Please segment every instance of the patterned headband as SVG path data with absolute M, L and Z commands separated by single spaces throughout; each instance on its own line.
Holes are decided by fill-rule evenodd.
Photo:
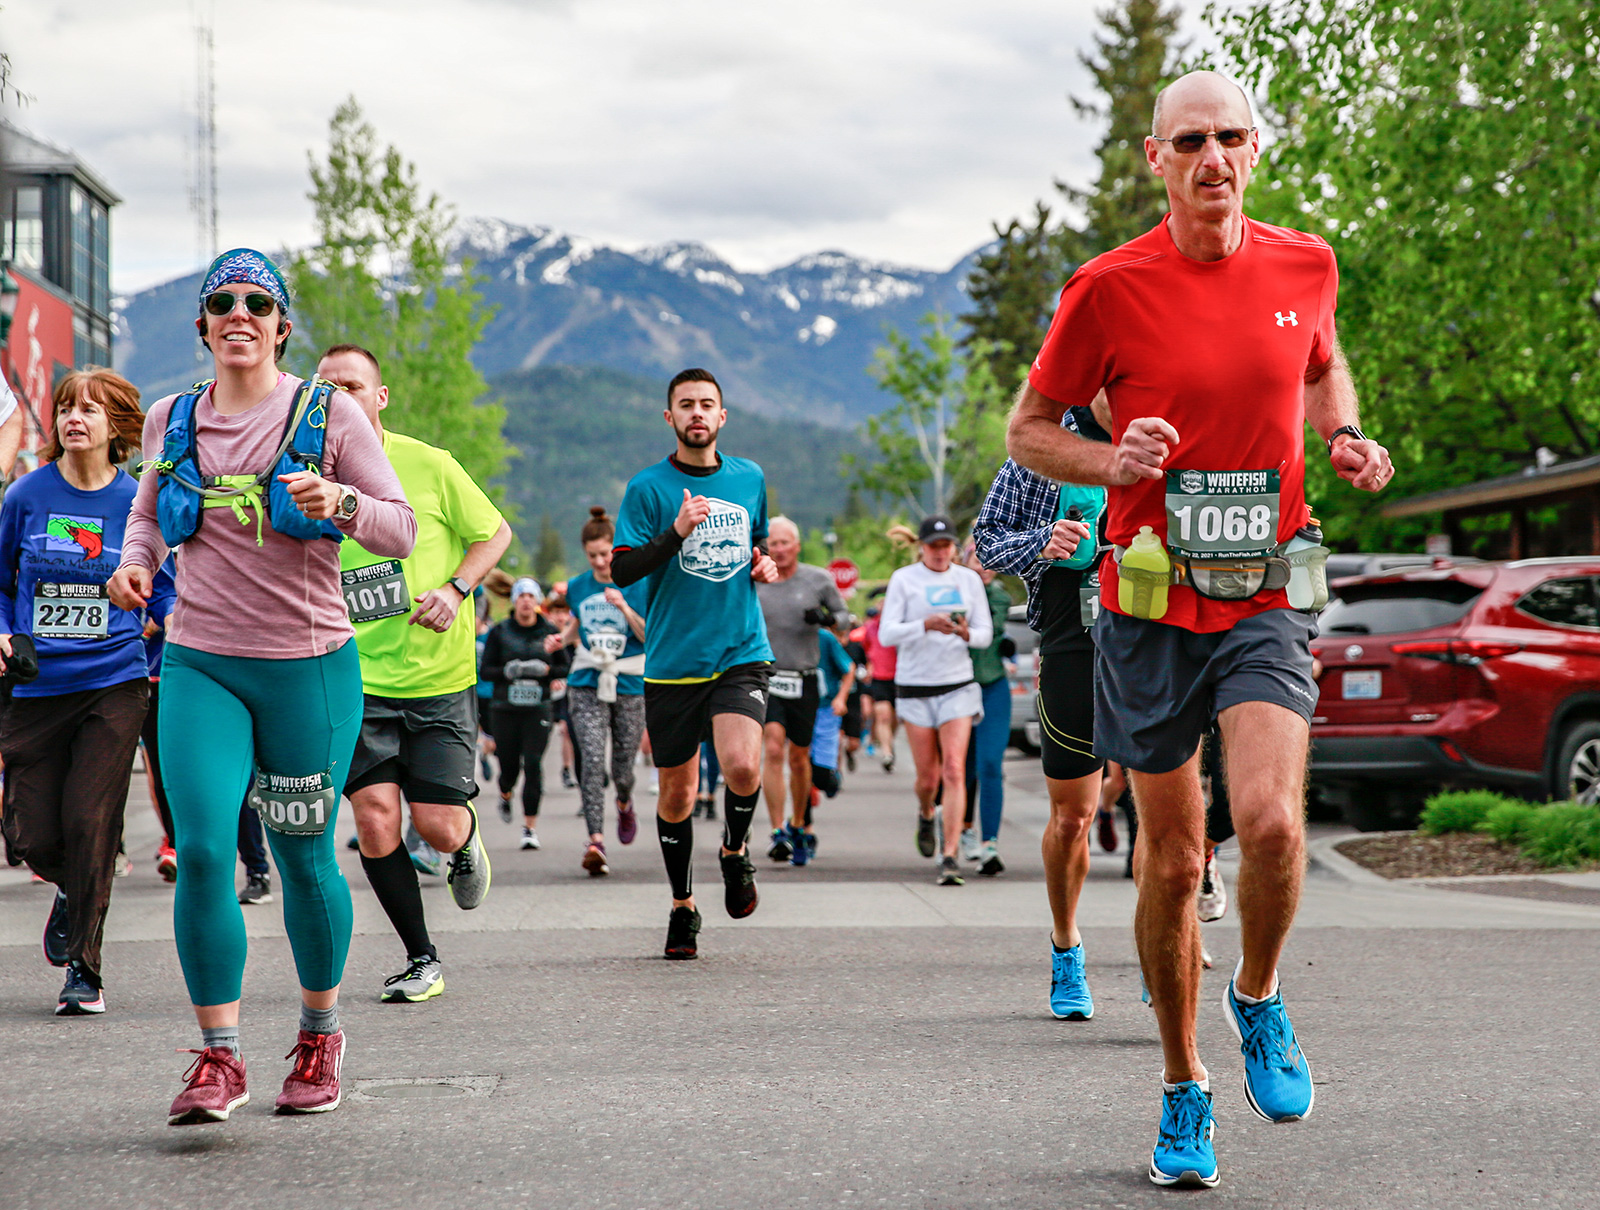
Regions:
M 249 248 L 236 248 L 223 253 L 214 260 L 207 273 L 200 291 L 200 304 L 203 311 L 205 298 L 226 283 L 243 282 L 258 286 L 273 297 L 282 313 L 287 314 L 290 307 L 289 292 L 282 275 L 272 261 L 260 253 Z

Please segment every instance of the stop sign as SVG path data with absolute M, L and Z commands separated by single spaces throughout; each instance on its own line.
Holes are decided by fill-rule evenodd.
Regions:
M 851 560 L 838 558 L 830 562 L 828 569 L 840 593 L 847 598 L 852 594 L 859 580 L 859 569 Z

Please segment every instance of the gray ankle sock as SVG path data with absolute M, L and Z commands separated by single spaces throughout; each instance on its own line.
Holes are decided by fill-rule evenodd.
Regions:
M 202 1028 L 203 1043 L 206 1048 L 224 1048 L 233 1052 L 236 1056 L 240 1053 L 239 1040 L 239 1025 Z
M 325 1009 L 313 1009 L 302 1004 L 299 1025 L 300 1029 L 319 1034 L 333 1034 L 339 1032 L 338 1006 L 335 1004 Z

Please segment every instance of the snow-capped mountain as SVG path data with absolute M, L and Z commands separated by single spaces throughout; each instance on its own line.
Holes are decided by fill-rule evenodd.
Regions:
M 548 365 L 603 366 L 663 381 L 686 365 L 705 365 L 724 381 L 729 403 L 774 416 L 795 415 L 837 426 L 852 425 L 890 403 L 866 372 L 886 326 L 909 332 L 931 311 L 957 316 L 968 308 L 963 286 L 972 256 L 943 272 L 913 269 L 825 250 L 765 273 L 741 273 L 702 244 L 676 241 L 631 252 L 540 227 L 525 227 L 495 219 L 465 219 L 457 227 L 456 259 L 472 261 L 486 299 L 498 310 L 474 356 L 484 376 Z M 118 301 L 117 366 L 151 397 L 189 383 L 197 372 L 192 324 L 196 280 L 192 275 Z

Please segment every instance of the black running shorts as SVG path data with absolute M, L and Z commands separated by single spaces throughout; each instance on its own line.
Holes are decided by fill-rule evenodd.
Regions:
M 409 801 L 464 806 L 478 793 L 475 775 L 478 724 L 475 686 L 456 693 L 427 698 L 393 698 L 365 695 L 363 718 L 344 793 L 383 783 L 398 785 Z
M 1081 649 L 1043 655 L 1040 660 L 1039 692 L 1035 703 L 1040 724 L 1043 771 L 1049 779 L 1070 780 L 1088 776 L 1099 771 L 1104 764 L 1094 751 L 1094 649 L 1086 644 Z
M 867 693 L 873 702 L 886 702 L 893 703 L 896 699 L 895 685 L 893 681 L 874 680 L 865 687 Z
M 768 701 L 765 723 L 769 725 L 776 723 L 784 728 L 788 741 L 800 747 L 808 747 L 812 742 L 820 698 L 819 678 L 815 670 L 799 674 L 782 673 L 775 670 L 768 686 Z M 787 679 L 791 686 L 798 684 L 799 697 L 781 697 L 777 691 Z
M 677 767 L 696 757 L 700 743 L 712 739 L 711 719 L 718 714 L 741 714 L 763 725 L 767 716 L 767 687 L 771 664 L 763 662 L 734 666 L 710 681 L 684 683 L 645 682 L 646 729 L 650 739 L 653 764 L 658 768 Z
M 1164 773 L 1179 768 L 1193 756 L 1205 731 L 1223 710 L 1247 701 L 1270 702 L 1310 720 L 1317 698 L 1309 642 L 1317 633 L 1316 615 L 1289 609 L 1273 609 L 1240 620 L 1229 630 L 1203 634 L 1102 609 L 1095 627 L 1096 646 L 1094 748 L 1102 757 L 1145 773 Z

